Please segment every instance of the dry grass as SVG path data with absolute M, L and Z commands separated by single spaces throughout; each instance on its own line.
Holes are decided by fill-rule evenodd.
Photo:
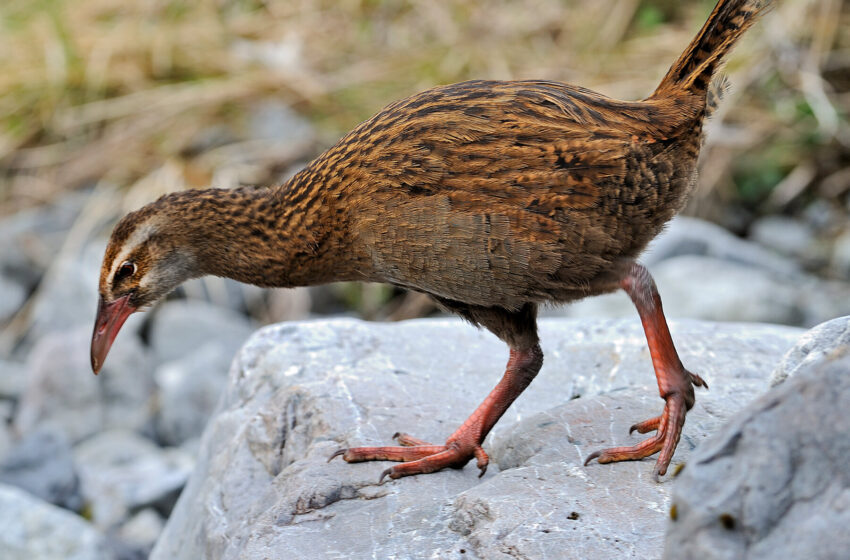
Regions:
M 5 0 L 0 6 L 0 216 L 54 199 L 69 190 L 98 185 L 75 239 L 82 239 L 125 209 L 135 207 L 162 192 L 188 186 L 274 182 L 388 102 L 433 85 L 473 78 L 545 78 L 577 83 L 616 97 L 635 99 L 647 95 L 700 26 L 714 1 L 640 0 L 441 0 L 336 0 L 240 1 Z M 794 213 L 816 196 L 842 207 L 850 186 L 850 6 L 841 0 L 779 0 L 777 9 L 747 36 L 728 64 L 733 90 L 715 119 L 703 162 L 701 186 L 688 211 L 742 230 L 755 214 L 777 211 Z M 246 117 L 261 100 L 284 101 L 315 124 L 320 134 L 292 141 L 256 140 L 245 126 Z M 210 130 L 226 130 L 226 141 L 205 146 Z
M 5 213 L 52 198 L 63 191 L 105 179 L 119 188 L 126 188 L 167 162 L 191 163 L 184 153 L 200 132 L 215 124 L 233 125 L 257 99 L 272 97 L 289 103 L 321 126 L 323 146 L 389 101 L 432 85 L 470 78 L 548 78 L 584 84 L 614 96 L 636 99 L 648 93 L 712 7 L 710 1 L 682 3 L 659 0 L 406 1 L 373 0 L 257 2 L 216 0 L 123 2 L 116 0 L 7 0 L 0 8 L 0 52 L 7 53 L 0 79 L 0 212 Z M 724 112 L 706 159 L 711 160 L 697 206 L 767 200 L 771 186 L 796 168 L 798 177 L 771 201 L 785 205 L 810 186 L 845 167 L 850 139 L 847 120 L 850 61 L 850 13 L 840 0 L 797 0 L 783 3 L 740 47 L 730 64 L 736 91 Z M 204 183 L 217 170 L 198 166 L 184 173 L 188 184 Z M 271 156 L 265 162 L 279 166 L 281 159 Z M 736 176 L 744 185 L 729 184 Z

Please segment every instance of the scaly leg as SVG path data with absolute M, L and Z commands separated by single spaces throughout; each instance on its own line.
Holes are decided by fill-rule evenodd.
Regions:
M 695 400 L 693 386 L 708 387 L 703 379 L 685 369 L 680 360 L 675 348 L 664 316 L 660 297 L 650 273 L 641 264 L 633 263 L 619 284 L 629 295 L 639 313 L 645 332 L 661 396 L 667 402 L 661 415 L 633 425 L 630 430 L 645 433 L 656 430 L 656 435 L 632 447 L 615 447 L 597 451 L 588 456 L 585 465 L 597 458 L 600 464 L 628 460 L 638 460 L 660 451 L 654 471 L 655 480 L 666 472 L 681 434 L 686 414 L 693 407 Z
M 406 434 L 396 434 L 393 438 L 398 440 L 400 446 L 376 447 L 358 447 L 338 450 L 329 460 L 341 455 L 346 462 L 357 462 L 379 460 L 402 461 L 402 463 L 385 470 L 381 475 L 380 482 L 387 476 L 393 479 L 418 474 L 430 473 L 448 467 L 461 468 L 473 458 L 477 458 L 477 465 L 482 477 L 490 460 L 481 445 L 488 433 L 513 402 L 531 382 L 538 372 L 542 364 L 543 354 L 537 343 L 527 349 L 510 349 L 510 357 L 503 378 L 473 413 L 447 440 L 445 445 L 433 445 Z

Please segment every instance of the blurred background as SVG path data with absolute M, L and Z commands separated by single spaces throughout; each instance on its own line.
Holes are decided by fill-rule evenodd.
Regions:
M 437 314 L 427 298 L 381 285 L 342 284 L 297 290 L 260 290 L 214 277 L 190 282 L 152 312 L 132 318 L 119 337 L 100 378 L 90 374 L 88 351 L 100 261 L 110 229 L 120 216 L 169 191 L 186 188 L 281 183 L 346 132 L 390 102 L 432 86 L 474 78 L 501 79 L 543 78 L 578 84 L 621 99 L 646 97 L 703 23 L 714 0 L 446 0 L 442 1 L 362 0 L 214 1 L 6 0 L 0 4 L 0 462 L 0 488 L 21 488 L 27 494 L 0 494 L 0 509 L 41 511 L 67 525 L 67 547 L 79 546 L 86 531 L 106 539 L 106 557 L 145 558 L 193 465 L 199 435 L 216 401 L 234 352 L 258 325 L 341 313 L 373 320 L 396 320 Z M 699 186 L 686 211 L 650 249 L 645 260 L 656 277 L 669 316 L 810 326 L 850 311 L 850 3 L 839 0 L 785 0 L 745 37 L 726 65 L 732 87 L 711 122 L 702 155 Z M 624 294 L 615 294 L 546 313 L 578 317 L 636 316 Z

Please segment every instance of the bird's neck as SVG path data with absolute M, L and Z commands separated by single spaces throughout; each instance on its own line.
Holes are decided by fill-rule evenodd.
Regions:
M 198 273 L 233 278 L 238 281 L 266 287 L 289 287 L 335 281 L 336 254 L 344 251 L 342 235 L 332 236 L 342 229 L 328 219 L 328 210 L 321 200 L 314 199 L 308 206 L 291 201 L 292 184 L 273 188 L 211 189 L 184 191 L 173 206 L 175 227 L 184 232 L 183 239 L 193 254 Z

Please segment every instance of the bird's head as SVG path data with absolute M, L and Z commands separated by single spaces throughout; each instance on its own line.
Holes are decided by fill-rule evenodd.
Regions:
M 99 299 L 91 346 L 91 362 L 94 373 L 98 373 L 102 366 L 112 344 L 123 324 L 132 313 L 149 307 L 166 295 L 186 279 L 199 275 L 195 271 L 195 259 L 188 243 L 181 243 L 180 225 L 161 210 L 162 204 L 158 201 L 125 216 L 116 226 L 111 235 L 100 271 L 99 288 Z

